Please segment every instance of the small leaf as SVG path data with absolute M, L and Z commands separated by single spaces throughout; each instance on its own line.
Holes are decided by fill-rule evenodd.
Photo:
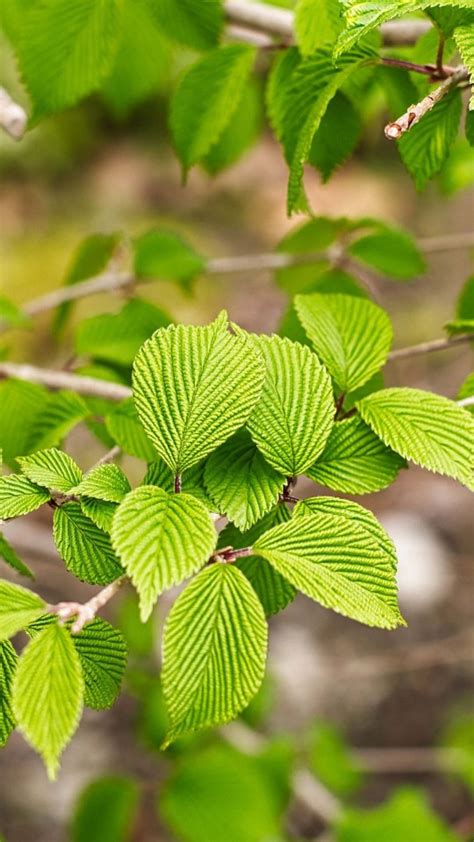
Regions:
M 156 229 L 151 229 L 136 239 L 134 243 L 134 270 L 137 277 L 147 279 L 173 281 L 181 283 L 184 288 L 189 288 L 190 282 L 205 270 L 206 262 L 187 241 L 174 232 Z
M 18 517 L 24 515 L 37 509 L 50 499 L 50 494 L 43 488 L 39 487 L 23 476 L 12 474 L 11 475 L 0 477 L 0 519 L 6 519 Z
M 13 709 L 18 727 L 32 747 L 42 755 L 51 781 L 55 779 L 59 768 L 59 757 L 77 728 L 82 710 L 84 686 L 80 661 L 68 631 L 57 623 L 52 623 L 27 645 L 19 659 L 13 683 Z
M 92 781 L 83 789 L 75 806 L 72 818 L 71 829 L 71 842 L 128 842 L 133 829 L 134 820 L 137 812 L 139 799 L 139 790 L 137 782 L 131 778 L 115 775 L 108 775 Z
M 383 367 L 386 361 L 392 341 L 392 330 L 390 321 L 385 311 L 370 301 L 359 297 L 342 295 L 323 295 L 315 293 L 307 295 L 299 295 L 294 299 L 297 313 L 316 351 L 343 392 L 350 392 L 361 386 Z
M 126 453 L 148 462 L 152 461 L 157 458 L 157 452 L 148 438 L 139 419 L 132 399 L 126 399 L 115 408 L 110 414 L 106 415 L 105 420 L 107 430 L 113 439 L 120 447 Z
M 18 556 L 16 552 L 6 539 L 4 535 L 0 532 L 0 557 L 13 569 L 24 576 L 34 579 L 34 573 L 22 561 Z
M 105 501 L 115 503 L 119 503 L 130 490 L 130 485 L 126 476 L 118 466 L 112 463 L 106 463 L 93 468 L 71 492 L 76 495 L 83 495 Z
M 378 271 L 388 276 L 403 280 L 415 277 L 426 271 L 426 262 L 414 239 L 404 231 L 380 224 L 375 232 L 365 235 L 351 243 L 348 249 L 349 253 L 358 260 L 374 268 Z
M 11 733 L 15 726 L 15 722 L 11 705 L 11 691 L 14 673 L 16 668 L 17 660 L 17 655 L 15 650 L 9 640 L 0 641 L 0 747 L 5 746 Z
M 54 491 L 67 493 L 82 480 L 82 472 L 72 458 L 66 453 L 55 448 L 37 452 L 27 457 L 19 457 L 17 461 L 23 474 L 27 476 L 30 481 Z
M 250 335 L 250 339 L 264 358 L 266 373 L 261 398 L 249 419 L 247 425 L 253 439 L 267 461 L 276 470 L 287 476 L 302 474 L 323 450 L 333 424 L 334 408 L 331 383 L 328 373 L 309 348 L 276 336 L 271 337 Z
M 201 460 L 244 424 L 258 399 L 264 374 L 259 357 L 246 339 L 233 336 L 228 332 L 226 314 L 222 313 L 209 327 L 171 326 L 156 333 L 140 350 L 135 360 L 133 375 L 133 388 L 135 405 L 146 432 L 161 457 L 175 474 L 180 474 Z
M 18 585 L 0 580 L 0 640 L 4 640 L 13 636 L 19 631 L 25 628 L 45 612 L 45 603 L 38 595 Z
M 216 533 L 208 512 L 202 503 L 188 494 L 171 495 L 156 486 L 142 486 L 129 493 L 123 500 L 115 514 L 111 533 L 113 545 L 139 594 L 142 621 L 146 621 L 152 611 L 157 598 L 166 589 L 181 582 L 203 566 L 213 552 L 216 541 Z
M 474 420 L 465 410 L 446 398 L 422 390 L 407 388 L 392 388 L 379 391 L 358 402 L 357 406 L 363 419 L 383 442 L 405 458 L 429 470 L 452 477 L 472 488 L 473 483 L 474 435 Z
M 371 539 L 364 528 L 354 520 L 327 512 L 319 512 L 308 516 L 294 517 L 290 522 L 274 528 L 258 539 L 253 548 L 256 555 L 261 555 L 298 589 L 324 606 L 353 619 L 371 626 L 389 629 L 405 624 L 397 606 L 397 593 L 392 558 L 381 550 L 377 542 Z
M 162 681 L 170 722 L 165 746 L 181 735 L 229 721 L 245 708 L 260 686 L 264 675 L 267 641 L 267 627 L 262 607 L 253 589 L 243 574 L 232 565 L 214 564 L 202 571 L 187 587 L 175 602 L 167 619 L 164 633 Z
M 285 483 L 285 478 L 269 465 L 259 451 L 246 430 L 242 429 L 216 450 L 207 461 L 205 471 L 205 483 L 210 496 L 218 510 L 223 513 L 240 529 L 247 529 L 266 514 L 276 503 Z
M 386 446 L 359 417 L 355 416 L 334 425 L 325 449 L 313 466 L 306 471 L 307 475 L 315 482 L 348 494 L 364 494 L 384 489 L 395 480 L 399 471 L 405 464 L 404 460 L 396 453 Z
M 123 574 L 123 569 L 113 551 L 108 535 L 100 529 L 82 512 L 80 504 L 76 502 L 68 502 L 57 508 L 54 513 L 53 536 L 58 552 L 65 561 L 67 569 L 79 579 L 92 584 L 107 584 Z
M 231 44 L 212 51 L 190 67 L 181 80 L 172 100 L 171 107 L 170 124 L 175 147 L 185 172 L 207 155 L 212 147 L 217 143 L 233 115 L 249 77 L 255 57 L 255 48 L 239 44 Z
M 87 624 L 83 630 L 72 638 L 76 650 L 80 659 L 84 680 L 84 705 L 97 710 L 109 708 L 113 705 L 119 693 L 127 659 L 127 648 L 122 634 L 107 622 L 99 618 L 95 618 L 92 622 Z

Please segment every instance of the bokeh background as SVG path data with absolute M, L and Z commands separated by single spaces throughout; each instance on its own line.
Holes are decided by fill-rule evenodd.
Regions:
M 282 766 L 292 743 L 334 794 L 365 807 L 379 805 L 401 783 L 424 788 L 435 808 L 463 839 L 472 838 L 474 819 L 466 776 L 452 773 L 449 754 L 438 751 L 459 731 L 468 735 L 472 706 L 473 633 L 472 500 L 468 492 L 451 480 L 411 467 L 388 490 L 358 500 L 376 513 L 398 547 L 401 608 L 409 627 L 389 633 L 366 628 L 323 609 L 301 596 L 281 615 L 272 619 L 268 683 L 250 713 L 227 737 L 245 752 L 257 732 L 275 740 Z M 184 187 L 166 128 L 166 96 L 154 96 L 121 120 L 98 98 L 40 125 L 17 146 L 3 134 L 0 139 L 1 292 L 19 304 L 60 285 L 79 241 L 90 232 L 122 230 L 131 237 L 157 225 L 181 232 L 201 253 L 213 257 L 271 251 L 298 220 L 288 221 L 285 210 L 286 168 L 280 149 L 267 130 L 242 161 L 214 178 L 195 170 Z M 143 795 L 129 838 L 137 842 L 188 840 L 156 805 L 156 789 L 164 785 L 186 747 L 164 755 L 158 751 L 164 720 L 158 682 L 160 630 L 171 599 L 161 599 L 152 626 L 137 634 L 132 595 L 126 593 L 105 612 L 128 635 L 133 657 L 126 690 L 111 712 L 87 712 L 72 745 L 66 750 L 58 783 L 49 784 L 40 760 L 15 733 L 0 755 L 0 831 L 8 842 L 60 842 L 70 838 L 71 817 L 81 791 L 90 781 L 104 774 L 128 775 L 139 781 Z M 471 188 L 451 191 L 458 178 L 455 162 L 424 194 L 418 195 L 393 146 L 382 139 L 382 117 L 374 111 L 355 156 L 323 187 L 316 172 L 308 171 L 306 182 L 314 211 L 325 216 L 374 216 L 407 227 L 417 238 L 472 231 L 474 196 Z M 232 319 L 249 329 L 270 332 L 277 328 L 286 300 L 269 271 L 224 276 L 202 276 L 188 293 L 161 281 L 141 288 L 141 295 L 167 310 L 179 322 L 205 323 L 224 306 Z M 473 267 L 468 248 L 428 254 L 428 272 L 410 283 L 376 279 L 377 297 L 393 318 L 396 347 L 443 336 L 443 325 L 452 315 L 457 294 Z M 44 509 L 7 526 L 6 533 L 22 557 L 37 572 L 37 588 L 51 601 L 87 598 L 93 589 L 72 580 L 59 560 L 51 539 L 51 511 Z M 51 334 L 49 314 L 37 318 L 33 331 L 12 331 L 2 339 L 17 359 L 55 368 L 68 364 L 75 324 L 88 315 L 117 311 L 124 299 L 116 295 L 91 297 L 77 304 L 64 341 L 59 347 Z M 453 398 L 472 365 L 469 349 L 460 347 L 391 364 L 386 383 L 426 388 Z M 316 794 L 309 792 L 309 805 L 291 796 L 285 824 L 291 839 L 329 839 Z M 86 469 L 104 452 L 82 425 L 69 436 L 65 447 Z M 127 456 L 122 465 L 135 483 L 142 479 L 143 465 Z M 12 88 L 17 85 L 10 56 L 6 50 L 1 73 Z M 208 736 L 188 751 L 220 745 L 221 737 Z M 297 494 L 319 493 L 310 482 L 301 481 Z

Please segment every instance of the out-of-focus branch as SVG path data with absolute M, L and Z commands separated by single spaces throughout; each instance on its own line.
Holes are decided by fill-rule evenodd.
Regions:
M 424 342 L 416 345 L 394 350 L 388 356 L 388 360 L 400 359 L 448 349 L 454 346 L 465 343 L 470 341 L 474 341 L 474 333 L 447 338 L 441 338 Z
M 11 377 L 42 385 L 51 390 L 67 389 L 83 395 L 103 398 L 115 401 L 120 401 L 131 396 L 131 388 L 116 383 L 49 369 L 44 369 L 27 364 L 21 364 L 6 362 L 0 362 L 0 377 Z
M 9 136 L 15 140 L 20 140 L 24 135 L 27 122 L 27 115 L 22 106 L 15 102 L 4 88 L 0 86 L 0 125 Z
M 457 401 L 458 405 L 459 405 L 463 407 L 474 406 L 474 396 L 470 396 L 463 399 Z
M 71 301 L 106 292 L 112 292 L 132 286 L 136 280 L 129 273 L 108 271 L 102 274 L 75 284 L 61 287 L 31 301 L 23 307 L 23 313 L 29 317 L 54 308 L 65 302 Z
M 393 140 L 398 140 L 403 134 L 407 132 L 423 118 L 428 113 L 432 110 L 434 106 L 446 96 L 459 84 L 469 79 L 469 71 L 463 66 L 458 68 L 435 89 L 431 92 L 418 103 L 411 105 L 404 114 L 400 116 L 397 120 L 388 124 L 385 128 L 385 134 L 388 139 Z
M 363 769 L 369 772 L 377 774 L 414 774 L 455 772 L 459 769 L 465 756 L 463 752 L 452 749 L 442 749 L 419 747 L 404 747 L 400 748 L 362 748 L 354 749 L 353 753 L 354 757 Z

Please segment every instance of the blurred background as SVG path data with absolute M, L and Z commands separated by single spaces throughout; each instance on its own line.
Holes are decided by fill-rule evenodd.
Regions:
M 276 839 L 433 842 L 474 837 L 472 749 L 474 745 L 472 503 L 469 492 L 451 480 L 411 467 L 387 491 L 357 499 L 375 513 L 396 543 L 399 559 L 400 604 L 409 626 L 391 633 L 369 629 L 343 618 L 299 596 L 285 612 L 271 619 L 269 679 L 243 719 L 220 733 L 180 741 L 164 755 L 159 750 L 165 723 L 159 680 L 160 631 L 173 594 L 162 597 L 152 623 L 140 628 L 133 595 L 126 592 L 104 612 L 127 636 L 131 658 L 124 692 L 111 712 L 86 711 L 78 734 L 65 752 L 59 781 L 49 784 L 41 762 L 16 733 L 0 755 L 0 831 L 8 842 L 61 842 L 68 839 L 199 842 L 269 842 Z M 192 171 L 184 187 L 167 132 L 167 96 L 173 73 L 164 60 L 157 92 L 129 111 L 97 97 L 34 128 L 19 145 L 0 135 L 1 292 L 19 305 L 61 285 L 80 241 L 90 233 L 121 231 L 130 239 L 155 226 L 178 232 L 208 258 L 270 252 L 299 220 L 287 220 L 285 208 L 287 170 L 280 149 L 264 125 L 248 154 L 214 178 L 200 170 Z M 314 212 L 323 216 L 374 217 L 406 227 L 418 239 L 472 231 L 474 215 L 473 164 L 458 147 L 439 179 L 418 195 L 393 146 L 384 140 L 379 99 L 368 102 L 366 126 L 355 156 L 323 186 L 316 171 L 309 170 L 305 181 Z M 228 275 L 202 275 L 189 291 L 165 280 L 140 288 L 140 295 L 185 323 L 205 323 L 225 306 L 231 318 L 250 330 L 275 331 L 286 307 L 286 296 L 269 270 Z M 427 253 L 428 272 L 410 282 L 373 278 L 376 296 L 394 320 L 395 348 L 442 336 L 459 291 L 472 269 L 471 248 Z M 64 598 L 85 600 L 93 589 L 70 578 L 58 557 L 51 538 L 51 510 L 42 510 L 6 526 L 6 536 L 37 575 L 37 588 L 52 604 Z M 75 327 L 85 317 L 119 310 L 125 299 L 119 294 L 89 297 L 77 303 L 61 344 L 52 335 L 50 313 L 36 317 L 33 331 L 13 330 L 1 338 L 15 360 L 56 368 L 70 365 Z M 472 367 L 470 349 L 460 347 L 392 363 L 387 370 L 386 384 L 419 386 L 453 398 Z M 67 437 L 66 448 L 86 470 L 105 450 L 82 424 Z M 334 836 L 327 830 L 343 803 L 355 810 L 350 834 Z M 2 46 L 2 81 L 22 99 L 9 49 Z M 121 462 L 132 482 L 140 482 L 145 466 L 131 456 Z M 357 817 L 377 808 L 389 813 L 376 813 L 357 835 Z M 390 831 L 393 814 L 400 827 L 404 815 L 408 823 L 403 838 Z M 301 480 L 297 494 L 328 493 Z M 123 823 L 115 828 L 114 818 L 120 810 Z M 432 807 L 441 818 L 428 818 Z

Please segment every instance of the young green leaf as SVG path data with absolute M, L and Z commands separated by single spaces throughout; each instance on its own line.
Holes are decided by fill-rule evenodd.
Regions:
M 40 450 L 58 446 L 70 431 L 89 414 L 88 407 L 82 398 L 74 393 L 65 391 L 60 391 L 49 396 L 42 407 L 40 415 L 36 416 L 30 427 L 30 435 L 28 453 L 34 450 Z
M 127 658 L 127 648 L 122 633 L 101 618 L 95 618 L 92 622 L 87 624 L 79 634 L 72 637 L 73 642 L 80 659 L 84 682 L 84 704 L 89 707 L 98 710 L 112 707 L 119 693 Z
M 170 123 L 174 144 L 185 173 L 195 164 L 204 158 L 218 141 L 232 117 L 248 81 L 255 57 L 255 48 L 239 44 L 231 44 L 209 52 L 185 73 L 172 99 Z
M 240 529 L 247 529 L 266 514 L 276 503 L 285 483 L 285 478 L 267 463 L 252 440 L 247 430 L 242 429 L 220 446 L 207 460 L 204 477 L 207 490 L 217 510 L 224 513 Z
M 256 693 L 263 679 L 267 645 L 267 627 L 263 609 L 253 589 L 243 574 L 234 566 L 217 563 L 203 570 L 187 587 L 175 602 L 167 619 L 164 633 L 162 682 L 170 721 L 170 725 L 165 746 L 181 735 L 207 727 L 223 724 L 233 718 L 245 707 Z
M 96 526 L 83 512 L 79 503 L 75 502 L 68 502 L 57 508 L 54 513 L 53 536 L 58 552 L 65 561 L 67 569 L 79 579 L 92 584 L 107 584 L 123 574 L 123 569 L 113 551 L 108 535 Z
M 124 452 L 148 462 L 155 460 L 157 456 L 157 452 L 148 437 L 138 417 L 133 400 L 129 398 L 122 402 L 111 412 L 105 418 L 106 427 L 111 436 Z
M 422 390 L 407 388 L 390 388 L 374 393 L 356 404 L 363 419 L 383 442 L 405 458 L 429 470 L 452 477 L 473 489 L 474 429 L 474 419 L 465 410 L 446 398 Z
M 387 276 L 403 280 L 415 277 L 426 271 L 426 260 L 414 240 L 407 232 L 380 224 L 374 232 L 365 235 L 351 243 L 348 248 L 348 252 L 358 260 L 374 268 Z
M 304 55 L 310 55 L 319 48 L 333 45 L 343 26 L 340 4 L 338 0 L 298 0 L 295 10 L 295 26 L 296 38 L 300 51 Z
M 387 358 L 392 341 L 392 329 L 388 314 L 372 302 L 358 297 L 335 294 L 331 295 L 314 293 L 307 295 L 298 295 L 295 299 L 295 305 L 298 316 L 310 339 L 317 353 L 342 391 L 349 392 L 361 386 L 383 367 Z
M 22 36 L 18 51 L 21 72 L 33 101 L 35 118 L 54 113 L 72 105 L 98 88 L 102 80 L 112 68 L 120 33 L 122 4 L 116 0 L 97 0 L 93 4 L 82 0 L 45 0 L 39 4 L 35 4 L 24 13 Z
M 219 0 L 160 0 L 160 3 L 152 2 L 151 7 L 156 20 L 165 35 L 174 41 L 196 50 L 204 50 L 217 46 L 224 21 L 223 9 Z
M 82 472 L 72 458 L 66 453 L 55 448 L 37 452 L 25 457 L 21 457 L 17 459 L 22 472 L 30 481 L 54 491 L 67 493 L 82 480 Z
M 251 436 L 269 464 L 277 471 L 287 476 L 302 474 L 323 450 L 333 424 L 334 407 L 330 377 L 315 355 L 309 348 L 279 337 L 249 335 L 251 342 L 264 358 L 266 373 L 261 397 L 247 423 Z
M 18 585 L 0 580 L 0 640 L 8 639 L 27 626 L 45 612 L 45 603 L 38 595 Z
M 255 554 L 267 559 L 283 576 L 306 595 L 343 615 L 371 626 L 389 629 L 405 624 L 397 606 L 397 592 L 392 559 L 380 549 L 379 545 L 357 521 L 331 513 L 322 511 L 308 516 L 295 517 L 288 523 L 274 528 L 258 539 L 253 548 Z
M 325 449 L 313 466 L 308 469 L 306 473 L 313 481 L 338 491 L 350 494 L 363 494 L 381 490 L 392 483 L 405 463 L 401 457 L 385 445 L 359 417 L 355 416 L 334 425 Z
M 201 460 L 246 422 L 259 397 L 264 374 L 259 356 L 245 338 L 233 336 L 227 331 L 227 315 L 223 312 L 211 325 L 204 327 L 173 326 L 159 331 L 141 348 L 135 360 L 133 374 L 133 388 L 135 405 L 146 432 L 161 457 L 175 474 L 180 474 Z
M 136 239 L 134 243 L 134 270 L 137 277 L 147 279 L 157 279 L 180 282 L 186 290 L 197 276 L 202 273 L 206 265 L 205 259 L 185 240 L 178 234 L 167 230 L 151 229 Z
M 33 511 L 37 509 L 51 498 L 48 491 L 31 482 L 27 477 L 12 474 L 6 476 L 0 477 L 0 519 L 6 519 L 18 517 Z
M 13 547 L 9 543 L 1 532 L 0 534 L 0 558 L 12 568 L 22 575 L 33 579 L 34 575 L 30 568 L 25 565 L 19 557 Z
M 32 747 L 42 755 L 50 779 L 55 780 L 59 766 L 59 757 L 77 728 L 82 711 L 84 686 L 80 660 L 67 629 L 57 623 L 51 623 L 27 645 L 19 659 L 13 683 L 13 710 L 18 727 Z
M 474 82 L 474 39 L 473 32 L 474 20 L 469 25 L 459 26 L 454 29 L 454 38 L 463 63 L 468 69 L 470 76 L 471 86 Z M 471 95 L 469 106 L 470 110 L 474 110 L 474 94 Z
M 91 781 L 81 793 L 75 806 L 72 818 L 70 842 L 128 842 L 133 831 L 133 826 L 138 807 L 139 797 L 139 790 L 137 782 L 131 778 L 112 775 L 108 775 Z
M 83 495 L 105 501 L 115 503 L 119 503 L 131 489 L 127 478 L 119 466 L 112 463 L 106 463 L 93 468 L 71 492 L 76 495 Z
M 144 622 L 150 616 L 158 596 L 166 589 L 181 582 L 201 567 L 213 552 L 216 541 L 216 533 L 209 513 L 201 502 L 188 494 L 171 495 L 156 486 L 142 486 L 129 493 L 121 503 L 114 517 L 111 534 L 113 545 L 139 594 L 141 617 Z
M 458 131 L 462 109 L 462 103 L 460 91 L 454 90 L 440 101 L 415 125 L 401 137 L 398 146 L 402 160 L 415 181 L 418 190 L 423 190 L 428 182 L 442 167 L 451 152 Z
M 0 747 L 5 746 L 10 735 L 15 726 L 15 722 L 11 705 L 11 691 L 13 678 L 17 663 L 17 655 L 15 650 L 9 640 L 0 641 Z

